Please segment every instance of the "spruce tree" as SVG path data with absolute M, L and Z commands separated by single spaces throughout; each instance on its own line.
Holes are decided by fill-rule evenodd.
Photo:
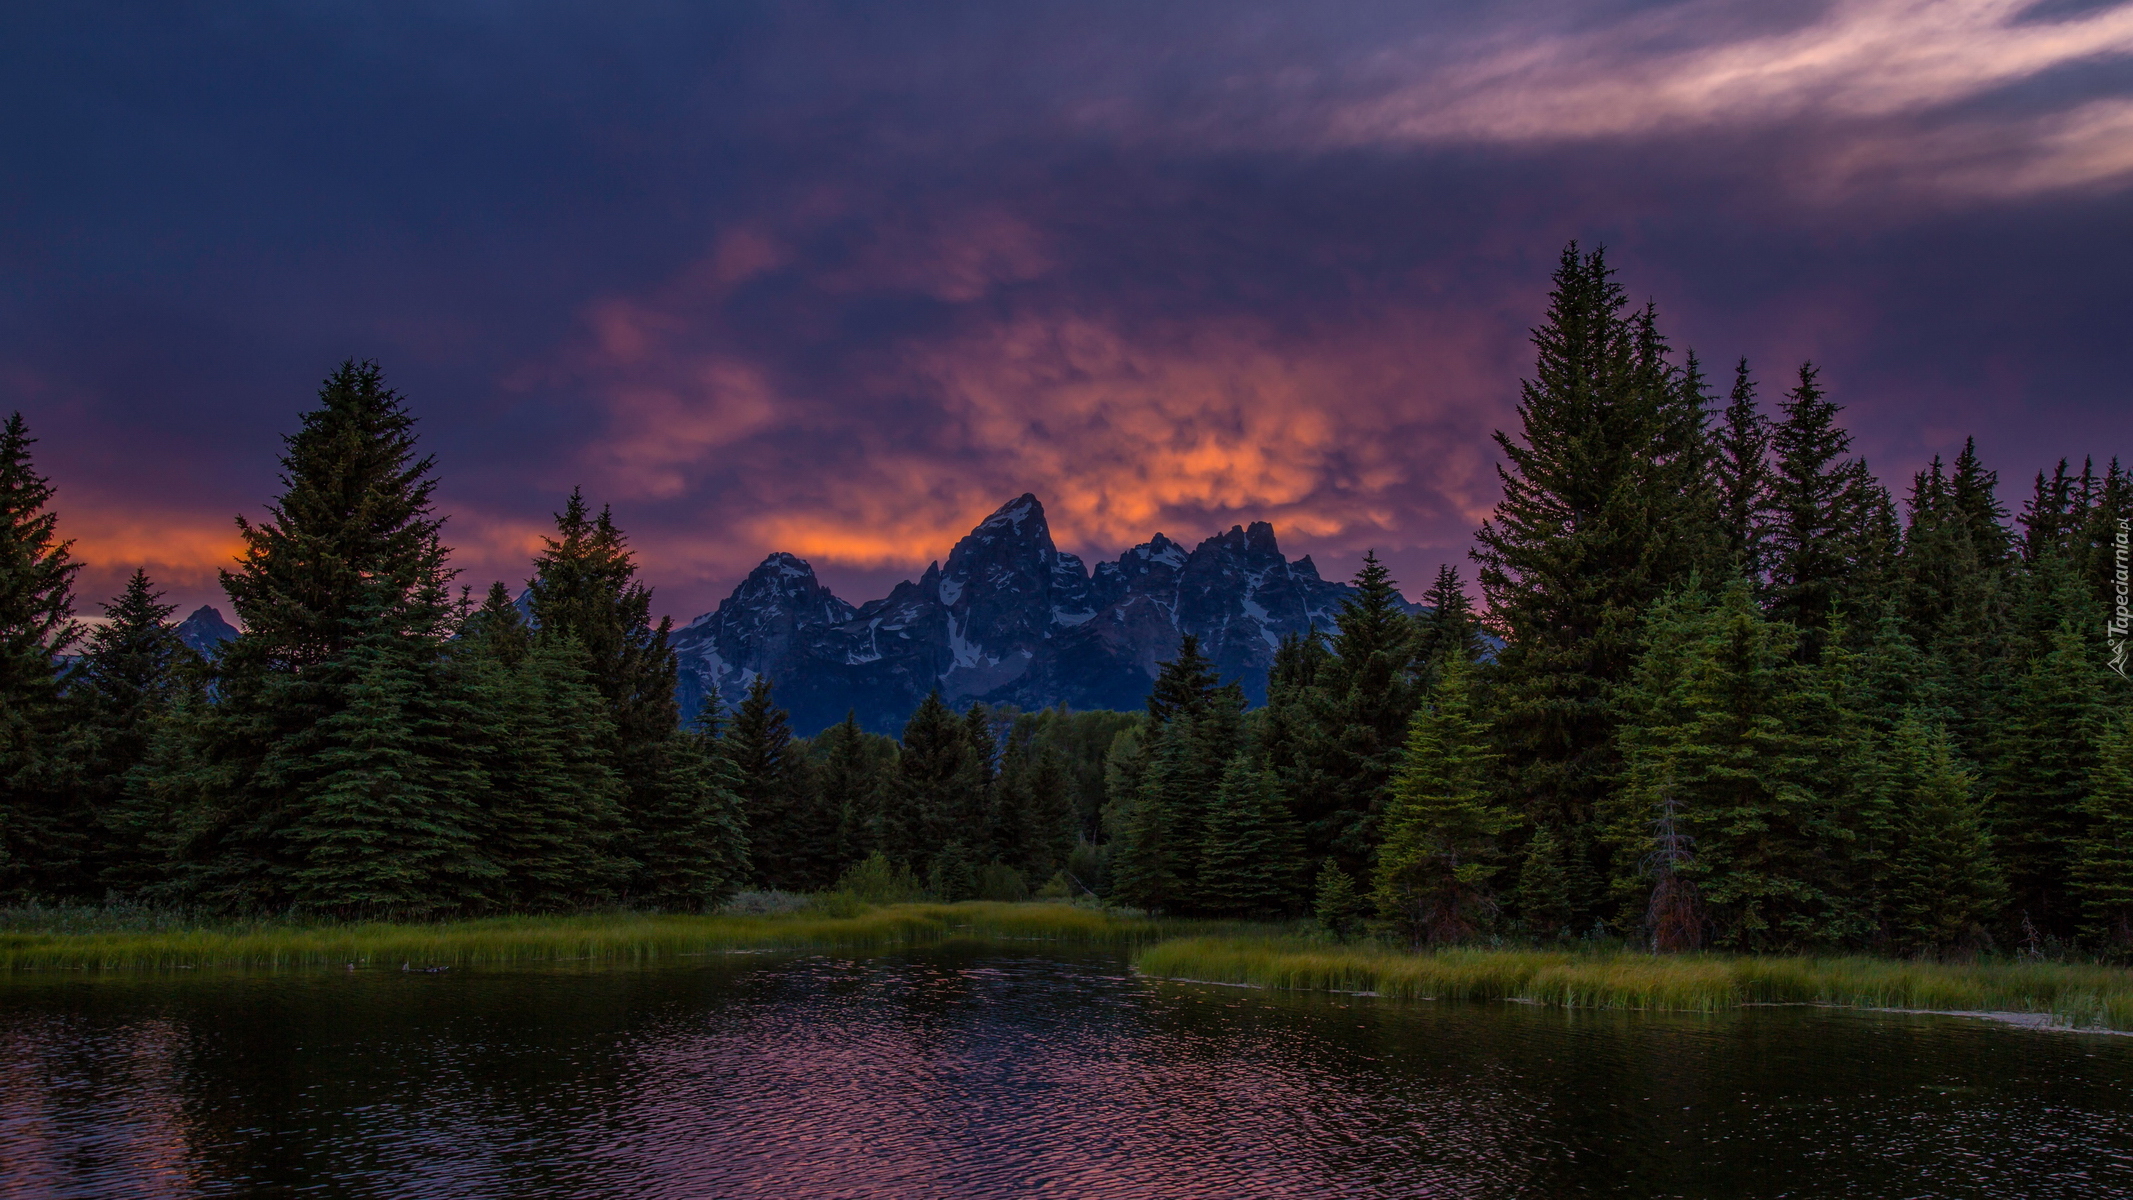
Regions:
M 647 797 L 633 815 L 633 851 L 638 863 L 629 894 L 630 901 L 672 911 L 707 912 L 726 900 L 750 878 L 752 872 L 746 819 L 737 790 L 737 775 L 711 722 L 711 714 L 700 712 L 696 729 L 674 729 L 645 752 L 640 795 Z
M 1020 871 L 1028 878 L 1045 878 L 1029 866 L 1031 844 L 1035 836 L 1031 810 L 1032 800 L 1028 777 L 1032 762 L 1031 745 L 1035 732 L 1034 723 L 1025 716 L 1016 719 L 1010 727 L 1005 746 L 999 751 L 999 765 L 991 792 L 986 834 L 992 860 Z M 991 741 L 990 728 L 983 731 L 987 740 Z
M 1416 620 L 1417 631 L 1412 658 L 1417 667 L 1436 671 L 1438 664 L 1455 657 L 1469 663 L 1480 659 L 1487 647 L 1482 637 L 1481 625 L 1455 565 L 1443 564 L 1421 603 L 1425 610 Z
M 487 657 L 503 668 L 516 669 L 533 649 L 533 633 L 503 582 L 497 581 L 492 583 L 481 606 L 474 610 L 462 624 L 460 635 L 471 643 L 481 644 Z M 578 645 L 578 653 L 583 655 L 583 646 Z
M 1195 714 L 1202 711 L 1220 683 L 1213 664 L 1204 654 L 1195 635 L 1184 634 L 1175 658 L 1161 664 L 1147 701 L 1150 726 L 1161 726 L 1180 713 Z
M 670 623 L 663 618 L 655 627 L 650 618 L 651 591 L 637 580 L 635 556 L 607 508 L 594 517 L 581 492 L 574 491 L 556 521 L 558 537 L 544 537 L 545 549 L 536 559 L 536 574 L 530 585 L 530 605 L 540 636 L 576 638 L 590 658 L 596 688 L 609 703 L 618 735 L 618 757 L 627 773 L 630 751 L 662 741 L 680 723 L 674 694 L 676 668 L 668 640 Z
M 1574 915 L 1569 879 L 1561 842 L 1551 830 L 1543 826 L 1535 831 L 1527 846 L 1516 889 L 1516 902 L 1521 924 L 1530 935 L 1543 939 L 1554 939 L 1569 935 Z
M 2095 765 L 2088 786 L 2084 814 L 2089 818 L 2076 847 L 2070 878 L 2081 908 L 2081 933 L 2091 944 L 2119 957 L 2133 952 L 2133 716 L 2110 721 L 2097 741 Z
M 1271 776 L 1241 752 L 1226 764 L 1218 791 L 1206 817 L 1197 882 L 1197 907 L 1213 916 L 1274 919 L 1293 910 L 1297 896 L 1300 841 L 1287 807 Z
M 767 677 L 757 676 L 734 713 L 724 735 L 725 754 L 732 767 L 748 834 L 750 854 L 757 883 L 768 889 L 806 891 L 828 886 L 835 878 L 838 815 L 816 783 L 804 755 L 794 743 L 787 713 L 772 702 L 772 686 Z
M 1799 634 L 1788 625 L 1764 619 L 1743 580 L 1728 587 L 1713 605 L 1687 604 L 1653 630 L 1653 646 L 1629 705 L 1633 727 L 1626 731 L 1627 784 L 1611 812 L 1612 834 L 1619 846 L 1617 895 L 1625 874 L 1652 888 L 1677 880 L 1694 887 L 1694 899 L 1711 907 L 1721 944 L 1757 951 L 1828 940 L 1839 905 L 1821 849 L 1842 834 L 1827 799 L 1812 787 L 1822 774 L 1821 747 L 1801 727 L 1801 715 L 1819 706 L 1813 674 L 1792 664 Z M 1652 904 L 1644 919 L 1655 940 L 1673 915 Z
M 154 817 L 134 801 L 140 784 L 133 776 L 149 756 L 151 740 L 189 685 L 196 683 L 204 664 L 178 637 L 169 619 L 176 606 L 164 604 L 144 570 L 136 570 L 122 595 L 104 605 L 106 621 L 89 633 L 81 658 L 67 676 L 67 691 L 84 739 L 83 801 L 94 824 L 92 860 L 97 882 L 128 892 L 159 877 L 159 855 L 149 849 Z
M 892 863 L 921 872 L 951 840 L 966 839 L 982 827 L 983 813 L 973 786 L 976 779 L 974 756 L 962 722 L 934 691 L 923 701 L 904 727 L 895 773 L 888 790 L 888 814 L 884 829 L 885 850 Z
M 1194 889 L 1206 807 L 1218 789 L 1224 766 L 1242 747 L 1244 697 L 1237 684 L 1221 685 L 1193 637 L 1186 636 L 1176 658 L 1161 664 L 1149 700 L 1150 723 L 1146 735 L 1115 749 L 1109 772 L 1113 786 L 1105 815 L 1112 839 L 1109 869 L 1112 893 L 1127 903 L 1155 911 L 1187 912 L 1195 902 Z M 1130 750 L 1131 760 L 1120 757 L 1118 750 Z
M 992 827 L 1000 806 L 998 761 L 1000 748 L 993 732 L 991 714 L 983 705 L 974 702 L 964 715 L 964 735 L 970 747 L 969 761 L 972 814 L 976 822 L 963 831 L 974 857 L 981 863 L 1006 859 L 1015 854 L 1023 834 L 1019 828 L 1006 833 L 1014 841 L 1003 842 L 992 837 Z
M 1314 885 L 1313 916 L 1320 926 L 1343 942 L 1359 931 L 1370 908 L 1370 900 L 1357 889 L 1354 879 L 1339 867 L 1335 860 L 1327 858 L 1322 864 Z
M 638 864 L 622 856 L 624 787 L 612 758 L 613 730 L 609 708 L 592 684 L 589 657 L 573 638 L 550 638 L 532 644 L 516 609 L 499 587 L 467 622 L 452 663 L 482 702 L 487 748 L 482 844 L 504 874 L 495 892 L 498 906 L 521 911 L 557 911 L 620 900 Z
M 1531 818 L 1559 829 L 1584 825 L 1615 772 L 1613 694 L 1629 677 L 1638 650 L 1640 615 L 1659 595 L 1722 560 L 1715 506 L 1706 489 L 1702 399 L 1663 368 L 1662 345 L 1648 313 L 1624 317 L 1625 296 L 1600 252 L 1581 256 L 1573 243 L 1557 268 L 1546 321 L 1534 333 L 1536 375 L 1522 384 L 1519 437 L 1498 431 L 1504 499 L 1476 536 L 1479 577 L 1497 633 L 1508 641 L 1490 673 L 1496 693 L 1497 734 L 1508 770 Z
M 317 723 L 310 753 L 319 776 L 281 837 L 293 866 L 286 876 L 286 898 L 302 910 L 348 916 L 372 914 L 413 917 L 476 909 L 494 899 L 503 871 L 481 846 L 478 799 L 485 782 L 454 739 L 466 715 L 453 711 L 455 695 L 441 684 L 437 643 L 401 634 L 391 591 L 382 588 L 367 631 L 341 661 L 350 677 L 342 707 Z
M 1764 579 L 1764 549 L 1765 515 L 1771 501 L 1772 474 L 1769 459 L 1772 428 L 1756 402 L 1755 387 L 1745 356 L 1737 364 L 1734 384 L 1719 424 L 1713 432 L 1713 462 L 1721 528 L 1727 553 L 1732 557 L 1732 574 L 1753 581 L 1760 590 Z
M 1828 400 L 1812 363 L 1801 364 L 1797 384 L 1780 405 L 1783 416 L 1771 435 L 1773 462 L 1764 539 L 1768 552 L 1770 616 L 1799 630 L 1799 652 L 1806 661 L 1817 661 L 1839 611 L 1854 597 L 1872 595 L 1890 564 L 1889 526 L 1893 519 L 1888 497 L 1860 459 L 1846 458 L 1852 438 L 1836 421 L 1841 408 Z
M 1388 570 L 1369 552 L 1354 582 L 1356 594 L 1342 603 L 1328 658 L 1317 667 L 1316 729 L 1309 745 L 1315 759 L 1312 790 L 1293 796 L 1312 855 L 1333 854 L 1351 874 L 1366 871 L 1375 834 L 1374 824 L 1421 693 L 1416 677 L 1416 628 L 1402 607 Z
M 326 380 L 281 457 L 283 488 L 261 523 L 238 520 L 245 547 L 236 569 L 221 576 L 244 631 L 225 646 L 215 665 L 216 702 L 185 727 L 187 744 L 169 754 L 154 788 L 178 804 L 182 833 L 175 841 L 177 894 L 222 910 L 275 909 L 299 900 L 298 876 L 303 873 L 302 896 L 331 906 L 340 893 L 327 886 L 342 859 L 312 863 L 313 850 L 333 856 L 357 845 L 392 845 L 404 830 L 346 828 L 329 839 L 324 822 L 394 817 L 356 802 L 364 724 L 407 708 L 429 721 L 430 699 L 406 692 L 432 679 L 432 660 L 453 616 L 440 519 L 432 511 L 432 460 L 417 454 L 413 418 L 373 363 L 346 363 Z M 426 724 L 406 737 L 424 753 L 458 754 Z M 457 873 L 458 858 L 442 851 L 420 860 Z M 347 717 L 360 689 L 364 708 Z M 352 882 L 344 894 L 369 894 Z
M 1323 805 L 1311 798 L 1332 795 L 1336 787 L 1326 768 L 1333 755 L 1326 744 L 1331 726 L 1331 706 L 1319 681 L 1331 659 L 1322 634 L 1315 630 L 1284 635 L 1278 642 L 1269 674 L 1267 703 L 1257 716 L 1257 745 L 1264 765 L 1300 820 L 1317 814 Z M 1324 856 L 1327 838 L 1306 833 L 1306 845 L 1314 858 Z
M 2075 536 L 2086 517 L 2085 500 L 2078 492 L 2079 482 L 2070 472 L 2068 460 L 2061 458 L 2049 479 L 2041 470 L 2035 476 L 2032 495 L 2017 522 L 2021 525 L 2020 556 L 2025 564 L 2033 566 L 2051 554 L 2071 552 Z
M 1987 480 L 1968 448 L 1955 473 L 1949 473 L 1937 457 L 1914 480 L 1900 566 L 1900 600 L 1908 632 L 1928 657 L 1951 708 L 1950 728 L 1961 749 L 1972 757 L 1986 756 L 1984 744 L 2006 682 L 2009 590 L 2005 531 L 1997 523 Z
M 1377 849 L 1373 896 L 1380 915 L 1412 944 L 1457 942 L 1471 937 L 1489 923 L 1496 909 L 1491 884 L 1500 867 L 1500 838 L 1519 818 L 1497 800 L 1485 727 L 1473 714 L 1470 696 L 1472 677 L 1464 662 L 1449 660 L 1427 703 L 1414 716 L 1383 819 L 1383 840 Z
M 18 896 L 78 893 L 84 889 L 89 830 L 72 763 L 54 658 L 76 638 L 71 583 L 81 566 L 71 560 L 70 542 L 57 539 L 57 514 L 47 510 L 55 490 L 34 470 L 29 449 L 35 444 L 19 411 L 0 427 L 0 891 Z
M 883 845 L 883 792 L 893 747 L 886 756 L 873 751 L 870 736 L 858 725 L 855 712 L 848 711 L 846 719 L 814 739 L 822 758 L 816 781 L 825 806 L 837 814 L 836 865 L 838 874 L 875 853 Z
M 1045 879 L 1065 866 L 1076 842 L 1078 826 L 1065 763 L 1059 752 L 1051 746 L 1040 746 L 1023 777 L 1023 795 L 1029 839 L 1018 862 L 1032 880 Z
M 2014 685 L 2007 711 L 1997 717 L 1989 742 L 1987 817 L 1993 840 L 2006 869 L 2013 920 L 2026 916 L 2039 930 L 2062 937 L 2072 937 L 2080 920 L 2078 907 L 2069 894 L 2069 871 L 2089 820 L 2087 799 L 2102 713 L 2099 701 L 2100 670 L 2090 657 L 2090 634 L 2067 625 L 2053 632 L 2050 651 L 2035 660 Z
M 1891 857 L 1883 925 L 1892 948 L 1909 953 L 1943 952 L 1983 945 L 2006 897 L 1974 795 L 1974 779 L 1958 765 L 1952 743 L 1944 731 L 1907 718 L 1889 736 L 1886 750 L 1892 797 L 1899 816 L 1897 844 Z
M 1154 912 L 1177 913 L 1187 911 L 1192 903 L 1192 875 L 1199 846 L 1197 815 L 1204 783 L 1199 767 L 1194 727 L 1201 718 L 1181 710 L 1153 732 L 1151 744 L 1146 747 L 1136 793 L 1114 805 L 1110 864 L 1111 894 L 1124 903 Z

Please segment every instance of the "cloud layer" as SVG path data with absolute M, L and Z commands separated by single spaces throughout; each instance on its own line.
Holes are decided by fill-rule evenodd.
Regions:
M 341 357 L 378 357 L 423 416 L 468 582 L 522 578 L 545 521 L 573 485 L 616 507 L 669 611 L 702 612 L 768 550 L 800 552 L 856 599 L 922 567 L 1002 499 L 1035 490 L 1070 549 L 1107 556 L 1160 530 L 1186 540 L 1257 518 L 1340 574 L 1374 546 L 1411 582 L 1458 558 L 1496 494 L 1489 431 L 1507 423 L 1555 254 L 1569 238 L 1608 242 L 1634 296 L 1655 299 L 1676 342 L 1720 363 L 1745 352 L 1773 379 L 1801 357 L 1822 361 L 1868 452 L 1892 477 L 1972 431 L 2011 478 L 2060 455 L 2120 451 L 2133 160 L 2133 4 L 1992 0 L 1563 4 L 1078 3 L 1035 10 L 918 3 L 879 13 L 816 5 L 414 6 L 196 21 L 178 14 L 19 12 L 0 21 L 0 102 L 31 116 L 0 129 L 0 151 L 20 182 L 0 214 L 0 404 L 29 414 L 96 597 L 145 564 L 187 604 L 210 599 L 240 511 L 255 514 L 274 487 L 275 440 Z

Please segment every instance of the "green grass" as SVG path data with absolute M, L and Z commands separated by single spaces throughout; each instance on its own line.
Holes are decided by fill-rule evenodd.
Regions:
M 115 973 L 209 967 L 264 969 L 337 967 L 349 961 L 371 966 L 646 962 L 722 952 L 825 949 L 880 950 L 968 938 L 1139 945 L 1135 966 L 1151 976 L 1298 990 L 1368 992 L 1395 998 L 1513 1000 L 1565 1006 L 1712 1012 L 1751 1004 L 1810 1003 L 1850 1007 L 2034 1013 L 2072 1027 L 2133 1030 L 2133 971 L 2096 965 L 2045 963 L 1940 964 L 1860 957 L 1653 956 L 1628 952 L 1461 949 L 1415 955 L 1377 946 L 1336 946 L 1232 924 L 1155 920 L 1064 904 L 983 902 L 868 906 L 846 899 L 801 912 L 683 916 L 615 912 L 568 916 L 506 917 L 425 924 L 392 923 L 208 922 L 147 910 L 0 910 L 0 970 L 20 972 L 81 971 Z
M 883 949 L 968 937 L 1126 944 L 1213 926 L 1119 916 L 1069 905 L 970 902 L 957 904 L 848 905 L 844 911 L 761 915 L 656 915 L 623 912 L 574 916 L 505 917 L 426 924 L 374 923 L 312 924 L 265 922 L 241 925 L 163 921 L 160 926 L 96 929 L 97 921 L 50 910 L 44 920 L 0 924 L 0 969 L 116 971 L 210 967 L 278 968 L 344 965 L 440 965 L 519 964 L 568 961 L 633 962 L 725 951 L 826 948 Z
M 1512 1000 L 1565 1006 L 1710 1012 L 1756 1004 L 1820 1004 L 1846 1007 L 2041 1014 L 2069 1027 L 2133 1030 L 2133 971 L 2098 965 L 2051 963 L 1942 964 L 1862 957 L 1658 956 L 1634 953 L 1462 949 L 1413 954 L 1375 947 L 1337 947 L 1284 938 L 1186 937 L 1150 945 L 1136 955 L 1136 968 L 1151 976 L 1294 990 L 1366 992 L 1397 998 Z

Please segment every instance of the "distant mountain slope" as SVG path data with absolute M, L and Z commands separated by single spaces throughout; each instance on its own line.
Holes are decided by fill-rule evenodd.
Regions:
M 917 580 L 856 608 L 821 586 L 808 563 L 787 553 L 771 554 L 723 603 L 676 634 L 684 711 L 693 711 L 714 687 L 731 703 L 758 674 L 770 676 L 799 733 L 814 733 L 854 710 L 869 729 L 895 733 L 927 692 L 938 686 L 953 704 L 980 700 L 1034 708 L 1063 702 L 1071 707 L 1129 709 L 1141 706 L 1158 663 L 1174 655 L 1182 633 L 1196 634 L 1225 677 L 1239 680 L 1254 703 L 1264 700 L 1267 671 L 1283 634 L 1329 628 L 1350 585 L 1322 580 L 1308 556 L 1292 563 L 1280 553 L 1271 524 L 1260 522 L 1206 539 L 1190 551 L 1160 534 L 1090 572 L 1077 556 L 1056 550 L 1037 497 L 1025 493 L 990 515 Z

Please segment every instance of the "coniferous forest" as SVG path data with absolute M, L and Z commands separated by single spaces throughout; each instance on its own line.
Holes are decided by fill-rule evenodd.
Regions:
M 1138 713 L 953 709 L 933 695 L 894 740 L 846 723 L 797 739 L 767 678 L 682 720 L 673 651 L 623 531 L 579 494 L 568 497 L 524 587 L 467 588 L 453 571 L 411 413 L 373 364 L 344 364 L 284 443 L 281 488 L 221 579 L 243 631 L 209 662 L 179 642 L 153 580 L 138 572 L 92 627 L 75 621 L 74 561 L 20 415 L 0 435 L 0 887 L 15 899 L 172 905 L 219 913 L 431 917 L 611 906 L 700 911 L 747 889 L 1000 899 L 1089 896 L 1166 914 L 1315 921 L 1341 936 L 1372 929 L 1411 944 L 1618 938 L 1656 950 L 2133 954 L 2133 688 L 2123 674 L 2133 481 L 2115 457 L 2060 461 L 2006 487 L 1974 443 L 1892 486 L 1853 453 L 1834 392 L 1811 364 L 1761 379 L 1744 360 L 1718 372 L 1670 346 L 1653 307 L 1632 308 L 1603 255 L 1569 247 L 1559 263 L 1512 429 L 1497 433 L 1503 501 L 1475 536 L 1476 607 L 1457 568 L 1442 568 L 1413 616 L 1373 555 L 1336 627 L 1283 642 L 1259 709 L 1185 638 Z

